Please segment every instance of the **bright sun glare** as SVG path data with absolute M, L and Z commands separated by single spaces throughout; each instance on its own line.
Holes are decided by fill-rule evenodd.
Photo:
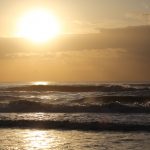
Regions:
M 54 16 L 48 11 L 40 9 L 36 9 L 38 10 L 33 10 L 27 13 L 23 16 L 22 17 L 19 23 L 19 31 L 18 35 L 21 37 L 31 40 L 34 42 L 41 43 L 48 41 L 48 40 L 53 38 L 57 36 L 60 32 L 60 25 L 56 19 L 56 17 Z

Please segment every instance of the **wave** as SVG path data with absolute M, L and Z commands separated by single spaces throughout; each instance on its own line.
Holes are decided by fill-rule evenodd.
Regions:
M 150 125 L 133 124 L 119 123 L 114 123 L 96 122 L 79 122 L 61 121 L 43 121 L 25 120 L 1 120 L 0 123 L 0 128 L 34 128 L 51 129 L 56 129 L 73 130 L 83 130 L 104 131 L 106 130 L 111 131 L 150 131 Z
M 80 85 L 77 84 L 73 85 L 29 85 L 19 86 L 9 87 L 9 86 L 5 88 L 1 88 L 0 90 L 17 91 L 53 91 L 70 92 L 102 92 L 110 92 L 129 91 L 146 90 L 150 90 L 150 84 L 122 84 L 118 85 L 114 84 L 105 84 L 85 85 L 87 84 Z
M 77 103 L 77 102 L 81 104 L 85 103 L 88 104 L 103 104 L 117 102 L 117 103 L 126 104 L 149 104 L 150 100 L 150 96 L 95 96 L 91 97 L 87 97 L 76 100 L 73 100 L 69 102 L 72 103 Z
M 80 112 L 92 112 L 97 113 L 95 112 L 106 113 L 117 113 L 115 112 L 124 113 L 150 113 L 150 107 L 149 102 L 146 104 L 138 104 L 134 103 L 130 104 L 124 104 L 117 101 L 104 103 L 100 104 L 89 104 L 85 103 L 69 105 L 63 104 L 50 104 L 38 102 L 36 102 L 24 100 L 20 101 L 20 100 L 18 101 L 13 101 L 9 103 L 6 104 L 6 103 L 0 105 L 0 112 L 59 112 L 70 113 L 75 112 L 73 113 Z

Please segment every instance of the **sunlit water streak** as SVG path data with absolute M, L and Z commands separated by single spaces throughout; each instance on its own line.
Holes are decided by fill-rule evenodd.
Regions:
M 72 131 L 50 130 L 40 130 L 18 129 L 0 129 L 0 133 L 4 136 L 0 136 L 0 150 L 51 150 L 49 149 L 58 150 L 107 150 L 113 150 L 111 149 L 118 150 L 125 150 L 129 149 L 140 150 L 149 150 L 150 145 L 149 140 L 150 142 L 150 133 L 140 132 L 142 133 L 131 132 L 127 133 L 115 132 L 98 132 L 100 133 L 92 132 Z

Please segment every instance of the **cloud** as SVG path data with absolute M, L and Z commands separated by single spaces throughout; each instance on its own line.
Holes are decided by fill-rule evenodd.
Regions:
M 48 52 L 53 53 L 64 51 L 78 51 L 98 49 L 100 50 L 117 49 L 123 49 L 130 52 L 131 53 L 135 54 L 144 55 L 145 57 L 150 56 L 150 26 L 130 26 L 132 27 L 116 28 L 103 28 L 99 29 L 99 33 L 81 34 L 72 34 L 64 35 L 59 38 L 58 39 L 41 46 L 32 44 L 22 39 L 9 39 L 5 38 L 0 39 L 0 57 L 9 56 L 16 54 L 18 55 L 23 54 L 27 56 L 31 53 L 36 53 L 36 55 L 44 55 L 48 53 Z
M 150 23 L 150 12 L 141 12 L 143 13 L 139 12 L 133 12 L 131 13 L 127 13 L 126 16 L 127 18 L 136 20 L 140 21 L 144 24 L 149 25 Z
M 76 34 L 64 35 L 56 40 L 54 40 L 49 43 L 44 45 L 40 45 L 32 44 L 22 39 L 0 39 L 0 52 L 1 80 L 6 80 L 6 74 L 8 79 L 10 78 L 10 74 L 14 74 L 14 79 L 18 80 L 19 77 L 23 80 L 24 79 L 28 80 L 32 77 L 32 79 L 41 79 L 44 77 L 48 80 L 56 79 L 60 79 L 60 74 L 63 75 L 63 79 L 68 80 L 68 76 L 71 77 L 70 80 L 84 80 L 82 81 L 89 80 L 121 81 L 139 81 L 150 80 L 150 73 L 149 69 L 150 63 L 150 26 L 131 26 L 133 27 L 115 28 L 103 28 L 99 29 L 99 33 L 81 34 Z M 16 72 L 20 72 L 20 75 L 16 76 Z M 26 74 L 28 74 L 30 78 L 26 79 Z

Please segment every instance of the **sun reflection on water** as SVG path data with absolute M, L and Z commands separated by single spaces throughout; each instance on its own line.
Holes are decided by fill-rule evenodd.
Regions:
M 36 82 L 32 82 L 32 85 L 48 85 L 49 83 L 50 82 L 42 81 L 38 81 Z
M 28 132 L 28 135 L 25 136 L 29 137 L 25 139 L 27 140 L 26 142 L 27 146 L 26 144 L 28 150 L 38 149 L 47 150 L 45 149 L 50 149 L 55 145 L 52 145 L 56 142 L 56 138 L 58 138 L 54 135 L 53 134 L 48 136 L 46 131 L 36 130 L 31 131 L 33 132 Z
M 46 130 L 24 129 L 0 129 L 1 136 L 0 137 L 0 150 L 88 150 L 86 149 L 91 150 L 95 149 L 96 150 L 103 149 L 114 150 L 118 150 L 123 149 L 121 150 L 132 149 L 137 150 L 141 149 L 148 150 L 150 145 L 149 142 L 150 136 L 146 131 L 145 133 L 141 132 L 142 133 L 136 132 L 132 133 L 128 132 L 124 133 L 120 132 L 102 132 L 80 131 L 76 131 L 50 130 Z

